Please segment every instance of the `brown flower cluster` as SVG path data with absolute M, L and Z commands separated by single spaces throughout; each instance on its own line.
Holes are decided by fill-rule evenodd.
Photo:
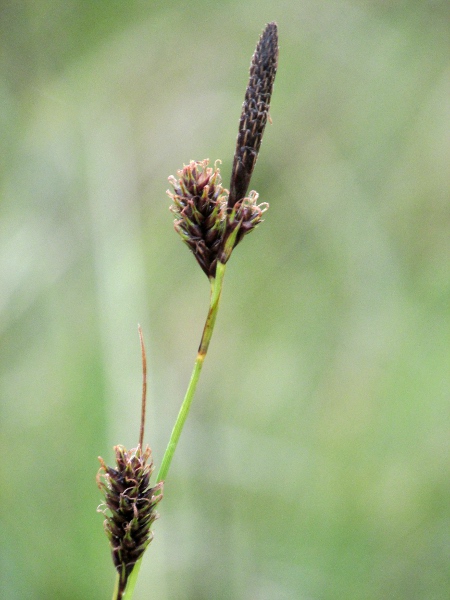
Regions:
M 208 277 L 214 277 L 217 259 L 225 226 L 226 202 L 227 194 L 221 184 L 220 172 L 216 163 L 213 169 L 208 166 L 209 161 L 207 159 L 200 162 L 192 161 L 177 172 L 178 180 L 172 176 L 168 178 L 173 188 L 173 193 L 167 192 L 173 202 L 171 209 L 176 216 L 174 227 L 191 250 L 202 269 Z
M 214 278 L 218 261 L 226 263 L 232 251 L 245 235 L 254 229 L 262 220 L 262 214 L 269 208 L 267 203 L 257 205 L 258 194 L 253 192 L 232 207 L 228 208 L 228 191 L 222 187 L 220 172 L 216 162 L 214 168 L 208 167 L 209 159 L 198 162 L 192 161 L 177 172 L 179 178 L 169 177 L 174 192 L 167 192 L 173 202 L 171 209 L 175 216 L 174 227 L 191 250 L 202 269 L 209 278 Z
M 116 468 L 108 467 L 103 460 L 99 458 L 101 465 L 97 478 L 98 487 L 105 493 L 105 502 L 97 509 L 106 516 L 104 523 L 105 530 L 110 541 L 114 565 L 119 574 L 119 589 L 117 599 L 121 598 L 126 587 L 128 578 L 136 562 L 140 559 L 153 537 L 150 527 L 158 516 L 155 507 L 162 497 L 162 482 L 151 488 L 150 483 L 150 477 L 154 468 L 149 446 L 142 452 L 141 447 L 128 451 L 122 446 L 118 445 L 114 448 L 116 455 Z

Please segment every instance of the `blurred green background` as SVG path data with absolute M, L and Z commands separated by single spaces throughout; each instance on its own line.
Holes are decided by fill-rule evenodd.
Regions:
M 319 0 L 191 2 L 30 0 L 0 3 L 1 82 L 0 322 L 1 468 L 1 597 L 10 600 L 110 599 L 115 578 L 98 508 L 102 497 L 95 483 L 99 454 L 111 463 L 114 443 L 133 447 L 137 443 L 141 388 L 141 364 L 137 324 L 143 325 L 149 357 L 149 406 L 146 436 L 158 467 L 190 375 L 207 308 L 209 282 L 173 230 L 166 179 L 190 159 L 221 158 L 224 184 L 227 188 L 251 54 L 266 21 L 279 22 L 280 61 L 267 131 L 251 185 L 271 207 L 261 228 L 241 244 L 229 263 L 218 321 L 195 401 L 168 479 L 153 542 L 144 561 L 134 599 L 185 600 L 442 600 L 450 598 L 450 192 L 450 4 L 446 1 Z

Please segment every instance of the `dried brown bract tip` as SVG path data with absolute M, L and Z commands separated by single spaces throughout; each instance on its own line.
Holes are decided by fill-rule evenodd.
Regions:
M 227 196 L 227 191 L 222 187 L 220 172 L 216 161 L 214 168 L 208 167 L 209 159 L 201 161 L 192 161 L 177 172 L 178 179 L 172 176 L 168 179 L 175 191 L 167 193 L 173 202 L 171 209 L 175 216 L 174 227 L 191 250 L 202 269 L 209 278 L 215 276 L 217 257 L 220 246 L 224 228 Z
M 278 41 L 277 24 L 273 22 L 268 24 L 261 35 L 251 61 L 249 81 L 246 92 L 241 115 L 230 184 L 230 192 L 227 205 L 232 208 L 237 202 L 246 196 L 253 170 L 256 162 L 268 116 L 272 91 L 278 63 Z
M 101 467 L 97 476 L 98 487 L 105 493 L 105 502 L 97 509 L 107 517 L 104 523 L 105 530 L 110 541 L 114 565 L 119 574 L 119 581 L 118 600 L 122 597 L 126 587 L 128 578 L 136 563 L 140 559 L 153 536 L 150 527 L 158 516 L 155 509 L 156 504 L 161 500 L 163 483 L 159 483 L 153 487 L 150 486 L 150 477 L 154 468 L 149 446 L 142 452 L 141 447 L 128 451 L 122 446 L 118 445 L 114 448 L 116 456 L 116 468 L 108 467 L 100 457 Z

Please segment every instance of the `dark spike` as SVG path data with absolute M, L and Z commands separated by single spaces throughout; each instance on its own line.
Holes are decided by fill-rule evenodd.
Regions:
M 246 196 L 253 170 L 255 166 L 268 116 L 272 91 L 278 63 L 278 39 L 277 26 L 276 22 L 270 22 L 266 27 L 260 37 L 251 61 L 249 82 L 247 87 L 241 115 L 230 184 L 230 192 L 228 200 L 228 207 L 231 208 Z

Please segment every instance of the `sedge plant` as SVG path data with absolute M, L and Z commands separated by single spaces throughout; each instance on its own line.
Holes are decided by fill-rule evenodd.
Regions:
M 157 475 L 154 487 L 150 487 L 150 477 L 154 468 L 149 447 L 143 450 L 146 384 L 146 361 L 142 333 L 139 328 L 143 365 L 143 390 L 140 439 L 136 448 L 128 451 L 122 446 L 115 446 L 116 468 L 108 467 L 102 459 L 97 483 L 105 494 L 105 503 L 98 509 L 106 514 L 105 529 L 110 541 L 114 565 L 117 571 L 113 600 L 131 600 L 143 554 L 152 539 L 151 525 L 157 517 L 155 507 L 162 497 L 163 486 L 168 474 L 196 389 L 215 325 L 227 263 L 233 251 L 243 238 L 262 222 L 262 215 L 269 208 L 267 203 L 258 204 L 258 192 L 247 193 L 260 148 L 263 134 L 269 115 L 270 102 L 278 63 L 278 36 L 276 22 L 268 23 L 260 37 L 251 61 L 250 76 L 240 118 L 229 191 L 223 187 L 217 160 L 211 168 L 208 160 L 192 161 L 177 172 L 178 177 L 168 177 L 173 190 L 167 192 L 172 201 L 171 210 L 175 217 L 174 227 L 191 251 L 210 283 L 209 308 L 191 377 Z

